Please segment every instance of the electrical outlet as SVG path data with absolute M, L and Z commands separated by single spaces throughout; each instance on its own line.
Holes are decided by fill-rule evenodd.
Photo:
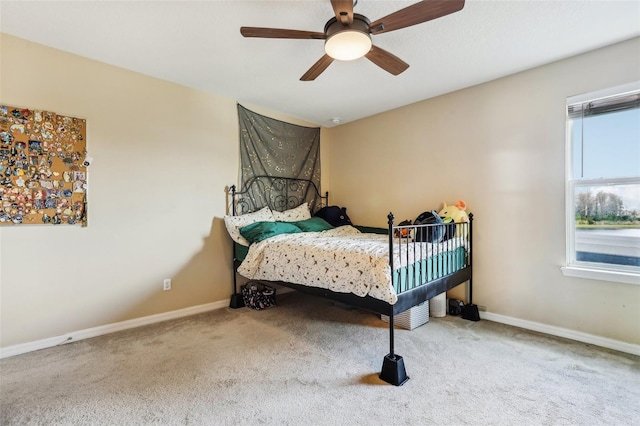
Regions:
M 168 279 L 164 279 L 163 284 L 163 289 L 164 291 L 171 290 L 171 279 L 167 278 Z

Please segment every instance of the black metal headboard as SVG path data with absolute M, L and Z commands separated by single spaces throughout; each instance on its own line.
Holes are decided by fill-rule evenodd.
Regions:
M 323 196 L 313 181 L 307 179 L 259 175 L 251 178 L 244 183 L 242 191 L 237 191 L 234 184 L 229 189 L 231 193 L 231 211 L 234 216 L 256 211 L 266 206 L 275 211 L 284 211 L 298 206 L 305 202 L 307 202 L 312 213 L 324 206 L 328 205 L 328 192 Z

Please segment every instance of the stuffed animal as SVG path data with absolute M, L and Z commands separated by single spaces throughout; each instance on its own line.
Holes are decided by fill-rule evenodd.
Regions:
M 450 222 L 458 223 L 469 222 L 469 218 L 466 209 L 466 203 L 460 199 L 455 205 L 448 205 L 445 203 L 447 202 L 443 203 L 443 207 L 438 214 L 442 218 L 445 223 Z M 455 236 L 466 236 L 468 227 L 466 226 L 456 226 Z
M 394 234 L 396 238 L 408 238 L 410 237 L 411 229 L 409 228 L 405 228 L 401 229 L 397 229 Z M 411 220 L 407 219 L 398 224 L 398 226 L 408 226 L 412 225 L 412 224 Z

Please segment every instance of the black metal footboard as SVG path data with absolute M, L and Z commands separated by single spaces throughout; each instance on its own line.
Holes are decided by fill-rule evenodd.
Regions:
M 394 214 L 388 214 L 389 259 L 390 269 L 392 273 L 392 284 L 398 296 L 397 302 L 389 307 L 384 314 L 389 316 L 390 352 L 384 357 L 380 379 L 397 386 L 404 384 L 408 379 L 403 358 L 394 351 L 394 316 L 422 303 L 465 282 L 469 282 L 469 303 L 471 304 L 472 287 L 471 248 L 473 215 L 469 214 L 469 222 L 449 224 L 407 225 L 394 226 Z M 401 265 L 393 265 L 396 252 Z M 417 241 L 431 243 L 431 250 L 427 244 L 416 244 Z M 405 282 L 401 282 L 404 277 Z

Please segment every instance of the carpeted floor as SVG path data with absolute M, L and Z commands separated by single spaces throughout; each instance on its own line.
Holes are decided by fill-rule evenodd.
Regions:
M 470 322 L 457 317 L 431 318 L 430 322 L 412 331 L 396 331 L 396 351 L 404 357 L 410 381 L 398 388 L 381 382 L 377 376 L 388 347 L 387 325 L 371 313 L 345 308 L 326 300 L 291 292 L 279 298 L 279 306 L 263 311 L 225 309 L 87 340 L 0 360 L 0 425 L 125 425 L 148 424 L 177 425 L 233 425 L 237 424 L 320 425 L 434 424 L 443 425 L 640 425 L 640 357 L 630 355 L 486 321 Z

